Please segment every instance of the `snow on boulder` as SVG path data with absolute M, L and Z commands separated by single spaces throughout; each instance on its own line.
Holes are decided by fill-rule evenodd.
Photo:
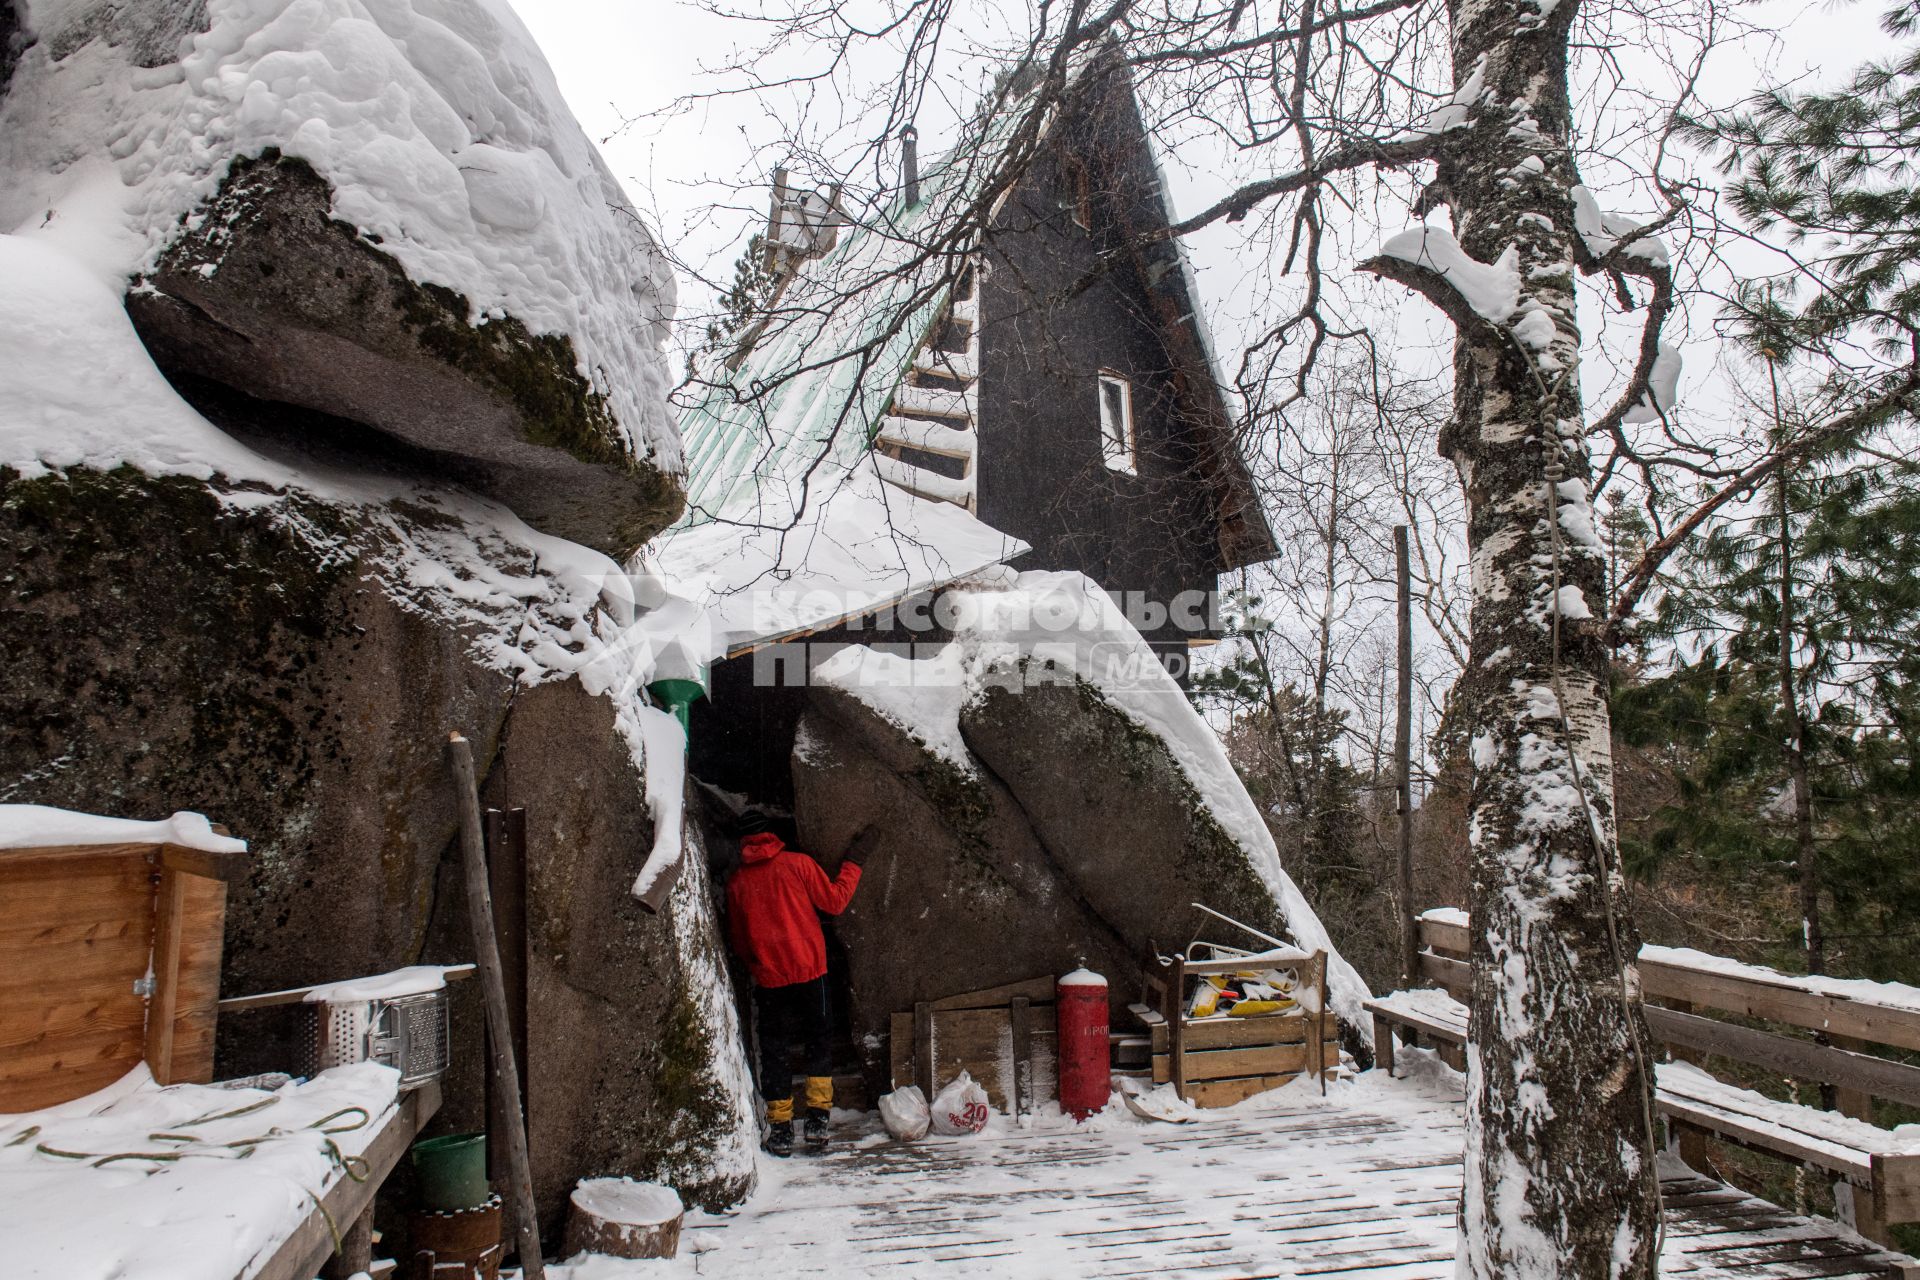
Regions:
M 442 750 L 450 726 L 470 735 L 489 794 L 540 815 L 530 831 L 529 912 L 541 942 L 531 956 L 535 1180 L 554 1213 L 579 1176 L 618 1167 L 672 1182 L 696 1202 L 723 1205 L 751 1187 L 756 1136 L 752 1092 L 702 854 L 692 848 L 658 915 L 648 915 L 627 891 L 649 851 L 680 853 L 679 816 L 655 794 L 679 788 L 679 737 L 654 753 L 645 727 L 664 718 L 641 690 L 665 647 L 708 656 L 691 606 L 629 580 L 606 555 L 536 531 L 503 507 L 449 485 L 291 465 L 244 445 L 185 404 L 153 365 L 113 287 L 44 238 L 0 234 L 0 569 L 10 600 L 0 615 L 0 795 L 0 846 L 97 839 L 161 839 L 238 849 L 184 807 L 212 816 L 246 841 L 246 879 L 230 897 L 225 982 L 233 991 L 271 990 L 472 959 L 457 879 L 445 882 L 457 815 Z M 218 1048 L 223 1075 L 281 1068 L 298 1059 L 288 1023 L 235 1021 Z M 447 1118 L 477 1126 L 484 1059 L 479 1020 L 457 1016 Z
M 852 646 L 817 666 L 792 764 L 803 846 L 832 854 L 866 833 L 873 843 L 861 892 L 841 920 L 854 987 L 856 1036 L 920 1000 L 1086 965 L 1109 975 L 1137 970 L 1150 942 L 1169 947 L 1230 932 L 1192 910 L 1197 900 L 1308 949 L 1327 949 L 1333 1006 L 1354 1045 L 1369 1041 L 1360 1003 L 1369 994 L 1281 865 L 1275 844 L 1215 735 L 1107 595 L 1078 573 L 1025 573 L 1006 589 L 961 589 L 944 596 L 934 611 L 955 637 L 949 646 L 911 658 Z
M 32 37 L 0 102 L 0 229 L 54 243 L 116 289 L 131 287 L 129 309 L 162 368 L 206 406 L 231 393 L 310 411 L 277 415 L 270 429 L 305 445 L 367 453 L 459 479 L 505 501 L 539 528 L 620 553 L 673 520 L 681 506 L 679 439 L 666 408 L 668 372 L 662 350 L 673 299 L 672 279 L 659 247 L 567 110 L 542 56 L 504 0 L 303 0 L 282 4 L 182 0 L 80 1 L 31 11 Z

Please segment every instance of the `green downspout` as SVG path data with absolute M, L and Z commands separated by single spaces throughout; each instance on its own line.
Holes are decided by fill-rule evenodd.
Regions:
M 700 673 L 703 679 L 676 678 L 666 678 L 655 680 L 647 686 L 649 693 L 673 713 L 682 726 L 683 732 L 690 735 L 689 712 L 691 704 L 706 694 L 704 679 L 707 671 L 702 667 Z

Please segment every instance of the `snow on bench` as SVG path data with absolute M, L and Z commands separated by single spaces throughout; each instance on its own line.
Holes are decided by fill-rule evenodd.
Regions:
M 438 1102 L 437 1087 L 400 1094 L 398 1072 L 384 1065 L 361 1062 L 273 1090 L 156 1084 L 143 1066 L 100 1092 L 38 1112 L 0 1115 L 0 1238 L 6 1239 L 8 1280 L 73 1280 L 110 1276 L 136 1280 L 286 1280 L 312 1277 L 334 1248 L 336 1230 L 346 1230 L 370 1203 L 375 1189 Z
M 1871 1200 L 1854 1206 L 1856 1221 L 1871 1224 L 1920 1220 L 1920 1126 L 1903 1126 L 1895 1132 L 1841 1113 L 1777 1100 L 1725 1082 L 1687 1062 L 1656 1063 L 1656 1108 L 1669 1121 L 1707 1131 L 1722 1139 L 1829 1171 L 1862 1190 Z M 1393 1073 L 1392 1026 L 1402 1026 L 1450 1043 L 1465 1044 L 1468 1033 L 1468 1008 L 1442 990 L 1424 989 L 1395 992 L 1364 1003 L 1376 1020 L 1375 1047 L 1381 1066 Z
M 1443 991 L 1432 988 L 1398 991 L 1365 1001 L 1362 1007 L 1373 1015 L 1375 1025 L 1374 1046 L 1379 1064 L 1392 1076 L 1394 1061 L 1393 1026 L 1403 1026 L 1449 1043 L 1465 1045 L 1468 1034 L 1468 1009 Z
M 1843 1114 L 1777 1100 L 1726 1082 L 1687 1062 L 1669 1062 L 1656 1065 L 1660 1111 L 1677 1119 L 1706 1128 L 1735 1141 L 1752 1141 L 1844 1176 L 1864 1186 L 1874 1182 L 1876 1162 L 1898 1175 L 1907 1169 L 1920 1176 L 1920 1131 L 1909 1137 Z

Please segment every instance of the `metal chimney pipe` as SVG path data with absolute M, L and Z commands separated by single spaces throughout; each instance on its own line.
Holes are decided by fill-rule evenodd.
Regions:
M 901 131 L 902 149 L 903 184 L 906 206 L 911 207 L 918 204 L 920 199 L 919 178 L 917 159 L 917 129 L 910 123 Z

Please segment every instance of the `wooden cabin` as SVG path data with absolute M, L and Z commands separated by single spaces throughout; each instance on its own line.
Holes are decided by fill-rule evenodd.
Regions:
M 765 244 L 778 284 L 760 316 L 698 366 L 696 401 L 680 417 L 688 464 L 689 511 L 662 551 L 671 574 L 691 587 L 796 599 L 741 624 L 725 646 L 732 656 L 784 641 L 936 645 L 948 638 L 935 626 L 902 623 L 913 602 L 988 566 L 1081 572 L 1109 591 L 1176 679 L 1188 678 L 1191 649 L 1219 639 L 1219 576 L 1272 557 L 1275 548 L 1213 362 L 1191 274 L 1171 225 L 1167 196 L 1125 68 L 1096 62 L 1083 71 L 1064 108 L 1041 125 L 1038 151 L 1011 181 L 1010 156 L 1026 147 L 1028 88 L 1015 76 L 998 88 L 955 150 L 920 173 L 910 154 L 894 201 L 868 224 L 847 228 L 837 197 L 796 195 L 779 174 Z M 695 774 L 724 788 L 784 804 L 786 757 L 803 690 L 776 688 L 738 661 L 717 663 L 692 733 Z M 742 545 L 772 530 L 779 550 L 744 570 Z M 884 553 L 822 571 L 815 562 L 878 545 Z M 850 494 L 869 471 L 885 486 L 882 498 Z M 807 610 L 809 592 L 841 602 Z

